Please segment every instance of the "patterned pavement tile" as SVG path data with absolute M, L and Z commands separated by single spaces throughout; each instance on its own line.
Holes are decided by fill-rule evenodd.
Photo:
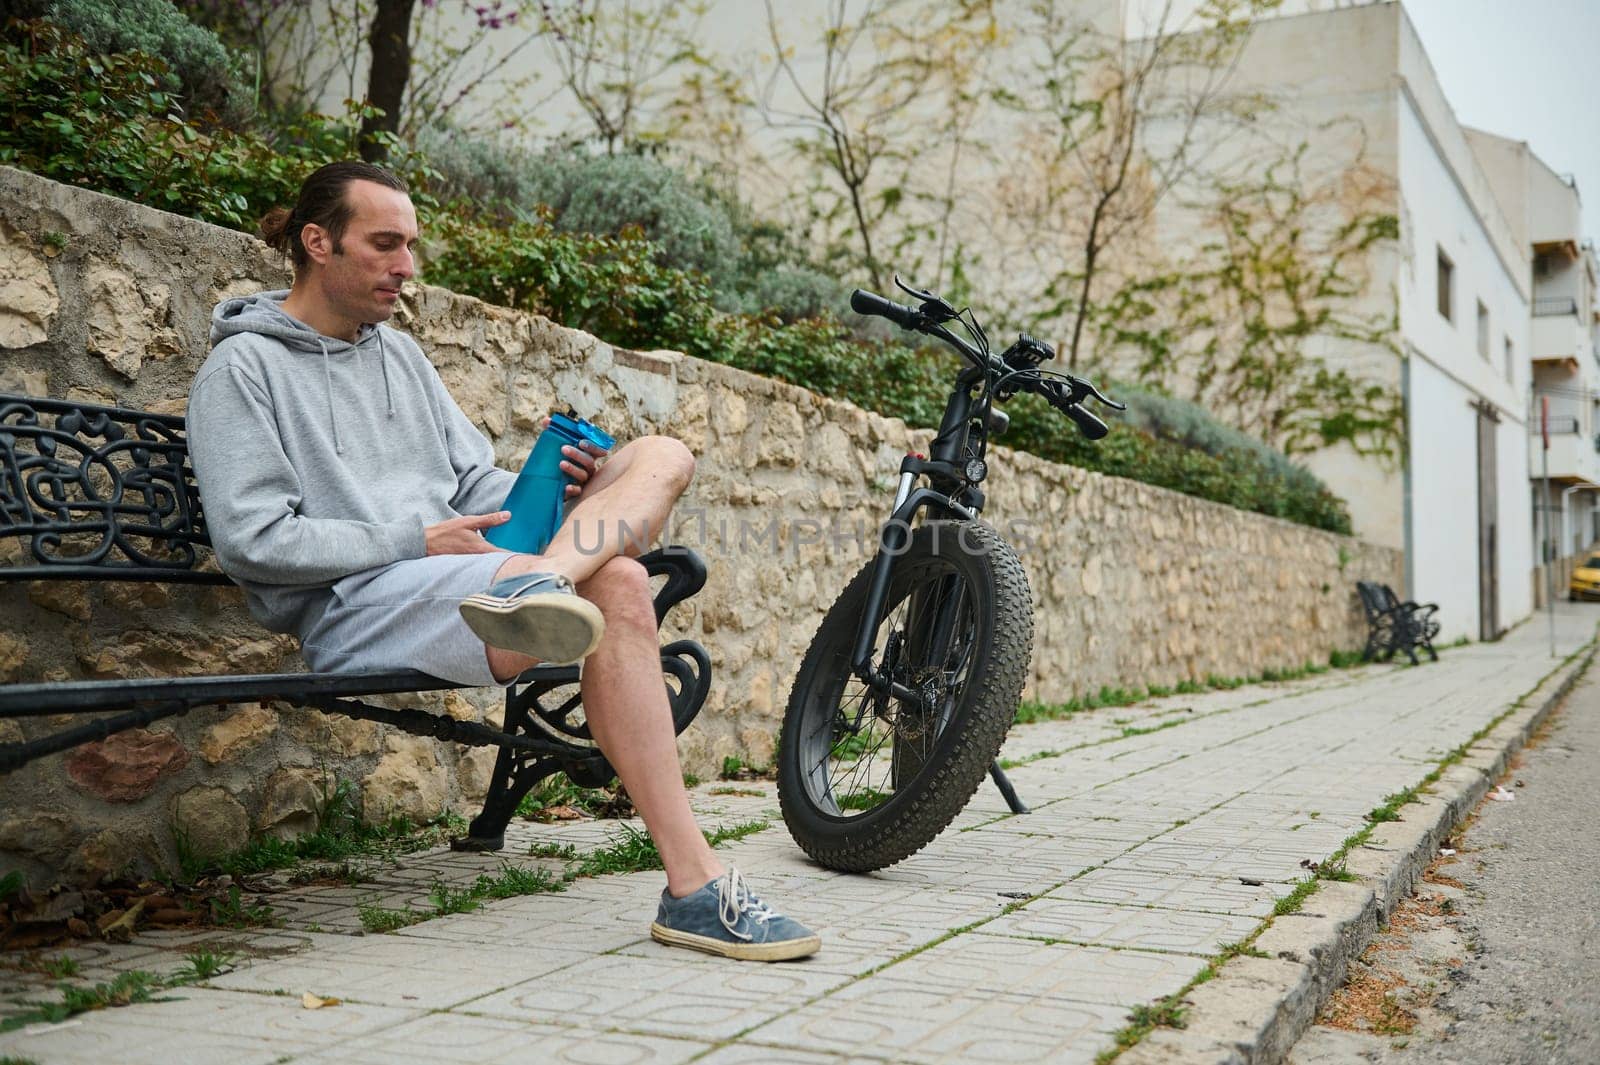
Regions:
M 1179 910 L 1226 913 L 1265 917 L 1271 913 L 1277 897 L 1286 892 L 1277 884 L 1248 885 L 1237 878 L 1202 878 L 1170 874 L 1155 874 L 1134 869 L 1108 867 L 1095 870 L 1050 892 L 1050 897 L 1082 900 L 1100 903 L 1160 907 Z
M 230 990 L 308 992 L 356 1002 L 411 1008 L 441 1009 L 490 994 L 502 988 L 557 972 L 583 961 L 585 954 L 540 948 L 464 947 L 438 941 L 392 936 L 369 936 L 350 940 L 342 950 L 301 954 L 288 958 L 251 964 L 210 982 L 213 987 Z
M 743 1042 L 830 1052 L 849 1059 L 856 1054 L 914 1063 L 972 1062 L 1025 1063 L 1091 1062 L 1110 1034 L 1124 1023 L 1127 1011 L 1120 1007 L 960 990 L 929 989 L 865 981 L 789 1014 L 745 1036 Z
M 1156 999 L 1184 985 L 1204 964 L 1199 958 L 1180 954 L 1051 943 L 987 934 L 982 930 L 946 941 L 873 974 L 855 986 L 895 985 L 947 991 L 1020 995 L 1036 998 L 1125 1006 Z
M 354 1040 L 317 1054 L 294 1058 L 295 1065 L 560 1065 L 676 1065 L 710 1049 L 711 1043 L 618 1032 L 599 1032 L 531 1020 L 521 1022 L 453 1013 L 435 1013 L 370 1037 Z
M 563 971 L 560 981 L 533 980 L 461 1006 L 458 1011 L 511 1019 L 535 1016 L 551 1017 L 592 1030 L 621 1030 L 715 1040 L 726 1039 L 849 981 L 847 977 L 819 970 L 807 962 L 769 965 L 732 965 L 715 958 L 663 950 L 649 955 L 615 955 L 594 959 Z
M 421 1015 L 421 1011 L 346 1004 L 337 1008 L 305 1011 L 297 997 L 245 995 L 202 988 L 184 988 L 162 993 L 158 1001 L 80 1015 L 60 1025 L 24 1029 L 0 1036 L 0 1053 L 27 1060 L 119 1062 L 149 1062 L 155 1065 L 196 1062 L 273 1062 L 286 1053 L 307 1052 L 382 1031 Z

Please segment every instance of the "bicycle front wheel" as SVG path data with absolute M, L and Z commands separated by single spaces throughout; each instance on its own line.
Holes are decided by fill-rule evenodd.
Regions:
M 786 824 L 801 847 L 824 866 L 847 871 L 877 870 L 910 856 L 937 836 L 965 806 L 996 756 L 1012 720 L 1030 662 L 1032 646 L 1032 606 L 1025 570 L 1009 546 L 987 524 L 936 520 L 916 529 L 894 569 L 872 658 L 879 675 L 896 683 L 900 697 L 874 690 L 850 673 L 849 660 L 865 605 L 872 565 L 857 573 L 826 614 L 801 665 L 784 718 L 778 761 L 779 798 Z

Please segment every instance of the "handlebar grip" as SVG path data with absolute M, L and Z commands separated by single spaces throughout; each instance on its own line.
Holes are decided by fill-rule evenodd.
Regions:
M 921 312 L 862 289 L 857 289 L 852 292 L 850 300 L 851 309 L 862 315 L 883 317 L 906 329 L 914 329 L 922 320 Z
M 1062 408 L 1064 413 L 1073 420 L 1085 437 L 1090 440 L 1100 440 L 1108 434 L 1109 428 L 1105 422 L 1079 405 L 1070 405 Z

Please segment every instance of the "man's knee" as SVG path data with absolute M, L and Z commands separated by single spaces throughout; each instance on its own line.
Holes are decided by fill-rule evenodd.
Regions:
M 632 557 L 620 555 L 610 559 L 583 584 L 580 591 L 600 608 L 608 626 L 623 625 L 647 626 L 653 630 L 656 626 L 649 576 L 644 566 Z
M 688 487 L 694 475 L 697 460 L 689 448 L 679 440 L 670 436 L 653 435 L 640 438 L 637 442 L 647 466 L 651 471 L 668 477 L 675 485 L 680 493 Z

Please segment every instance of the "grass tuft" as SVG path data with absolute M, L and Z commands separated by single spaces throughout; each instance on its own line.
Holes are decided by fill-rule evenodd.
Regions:
M 1318 888 L 1317 876 L 1313 875 L 1297 882 L 1293 890 L 1287 895 L 1277 900 L 1274 906 L 1273 916 L 1283 916 L 1300 911 L 1306 901 Z

